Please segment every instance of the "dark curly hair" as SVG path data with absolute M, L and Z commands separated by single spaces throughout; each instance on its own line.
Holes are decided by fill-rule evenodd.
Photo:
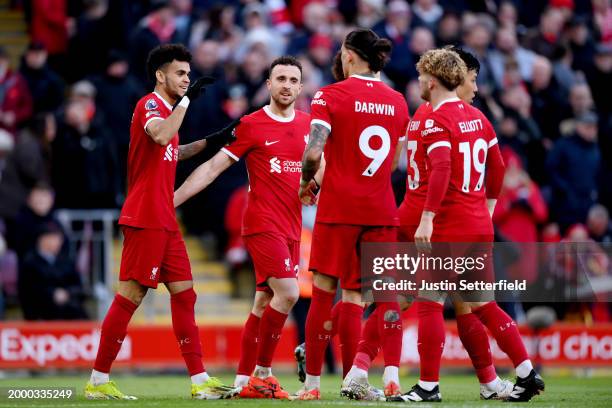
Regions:
M 147 59 L 146 66 L 148 76 L 151 81 L 155 82 L 156 80 L 155 74 L 157 70 L 162 69 L 168 64 L 175 60 L 183 62 L 191 62 L 192 56 L 189 50 L 183 44 L 164 44 L 156 47 L 152 50 L 150 52 Z

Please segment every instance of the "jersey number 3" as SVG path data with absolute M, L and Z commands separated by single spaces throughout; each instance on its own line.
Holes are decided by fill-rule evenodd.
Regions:
M 390 151 L 391 143 L 390 135 L 384 127 L 375 125 L 366 128 L 362 131 L 359 137 L 359 145 L 361 152 L 368 158 L 373 160 L 364 171 L 361 175 L 368 177 L 372 177 L 376 173 L 387 157 Z M 382 140 L 381 146 L 377 149 L 371 149 L 370 142 L 371 138 L 377 136 Z

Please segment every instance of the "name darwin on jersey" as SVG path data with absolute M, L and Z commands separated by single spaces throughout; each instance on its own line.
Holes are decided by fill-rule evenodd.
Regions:
M 379 114 L 380 115 L 395 116 L 395 108 L 393 105 L 376 103 L 369 102 L 355 101 L 355 112 L 358 113 Z

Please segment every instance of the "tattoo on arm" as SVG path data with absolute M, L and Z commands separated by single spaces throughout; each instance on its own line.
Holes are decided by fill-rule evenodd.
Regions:
M 312 179 L 316 173 L 320 165 L 321 159 L 325 144 L 330 132 L 327 128 L 319 124 L 312 124 L 310 131 L 309 142 L 305 150 L 302 162 L 302 179 L 307 181 Z
M 179 148 L 178 159 L 180 161 L 185 160 L 190 158 L 202 151 L 206 147 L 207 141 L 205 140 L 200 140 L 193 142 L 186 145 L 179 145 L 178 150 Z

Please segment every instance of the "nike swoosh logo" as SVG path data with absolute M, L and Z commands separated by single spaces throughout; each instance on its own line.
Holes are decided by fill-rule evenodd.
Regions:
M 281 140 L 277 140 L 277 141 L 270 142 L 266 141 L 265 144 L 267 146 L 269 146 L 279 142 Z

